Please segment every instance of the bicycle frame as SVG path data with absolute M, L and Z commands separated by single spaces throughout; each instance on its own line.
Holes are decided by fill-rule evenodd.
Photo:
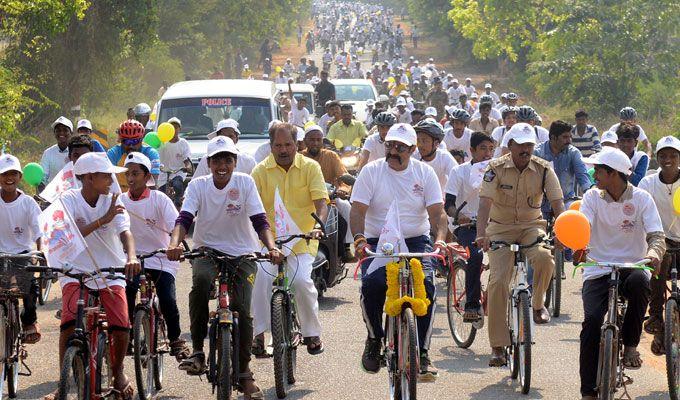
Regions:
M 511 298 L 512 311 L 511 316 L 512 317 L 511 328 L 514 343 L 518 343 L 519 323 L 519 310 L 518 305 L 520 293 L 525 292 L 527 293 L 529 301 L 531 302 L 532 294 L 528 284 L 527 275 L 528 267 L 526 257 L 518 244 L 511 244 L 509 249 L 513 252 L 515 259 L 515 274 L 516 282 L 511 291 L 510 299 Z M 530 320 L 530 333 L 533 341 L 535 327 L 532 317 Z

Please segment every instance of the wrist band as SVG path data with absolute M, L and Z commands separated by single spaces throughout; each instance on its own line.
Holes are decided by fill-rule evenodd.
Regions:
M 358 233 L 353 236 L 353 238 L 356 243 L 357 237 L 360 237 L 364 239 L 365 240 L 366 238 L 364 234 L 362 233 Z

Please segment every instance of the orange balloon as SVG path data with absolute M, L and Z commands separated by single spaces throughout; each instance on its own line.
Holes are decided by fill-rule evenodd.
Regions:
M 580 210 L 580 208 L 582 201 L 580 200 L 576 200 L 569 206 L 569 210 L 573 210 L 578 211 Z
M 566 246 L 574 250 L 580 250 L 586 248 L 590 240 L 591 230 L 589 222 L 587 218 L 582 212 L 575 210 L 567 210 L 558 216 L 554 225 L 554 233 L 559 241 Z

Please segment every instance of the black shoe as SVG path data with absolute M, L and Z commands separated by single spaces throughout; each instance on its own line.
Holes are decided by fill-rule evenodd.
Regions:
M 379 372 L 381 365 L 380 355 L 381 347 L 381 340 L 377 339 L 367 338 L 365 344 L 365 349 L 362 356 L 362 366 L 365 371 L 369 373 L 375 373 Z
M 427 351 L 421 349 L 420 356 L 420 370 L 418 378 L 418 382 L 433 382 L 436 380 L 438 373 L 438 369 L 432 365 L 428 355 Z

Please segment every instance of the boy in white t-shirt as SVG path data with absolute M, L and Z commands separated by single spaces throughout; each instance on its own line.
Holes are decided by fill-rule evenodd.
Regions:
M 193 171 L 193 166 L 191 162 L 191 151 L 187 140 L 178 136 L 181 129 L 181 122 L 178 118 L 174 117 L 168 121 L 174 128 L 175 132 L 173 138 L 158 149 L 161 166 L 161 172 L 158 177 L 157 182 L 160 191 L 165 192 L 167 184 L 170 184 L 174 192 L 173 201 L 178 208 L 181 204 L 181 202 L 184 192 L 184 180 L 189 172 Z M 178 171 L 169 175 L 169 183 L 167 171 Z
M 662 138 L 657 142 L 656 155 L 660 168 L 658 173 L 645 176 L 640 182 L 638 187 L 650 193 L 660 214 L 666 238 L 666 243 L 668 250 L 662 261 L 659 279 L 652 279 L 650 283 L 651 291 L 649 306 L 649 313 L 650 317 L 644 324 L 645 331 L 655 336 L 651 346 L 652 352 L 657 355 L 665 354 L 664 343 L 664 334 L 663 311 L 667 286 L 666 282 L 670 277 L 672 254 L 671 249 L 677 255 L 677 251 L 680 247 L 680 224 L 673 205 L 673 195 L 680 187 L 680 139 L 672 136 L 667 136 Z
M 149 253 L 158 249 L 167 248 L 170 241 L 170 233 L 178 216 L 178 212 L 169 197 L 159 190 L 150 190 L 147 184 L 152 181 L 151 171 L 151 161 L 143 153 L 133 152 L 127 155 L 124 165 L 127 169 L 125 175 L 129 190 L 120 197 L 130 217 L 130 229 L 135 239 L 137 246 L 137 251 L 141 253 Z M 174 356 L 180 361 L 188 357 L 189 349 L 184 340 L 180 338 L 181 331 L 180 324 L 180 314 L 177 306 L 175 281 L 180 262 L 174 261 L 169 261 L 165 255 L 157 254 L 156 256 L 146 259 L 144 264 L 145 272 L 153 281 L 155 285 L 160 307 L 167 326 L 167 332 L 170 343 L 170 355 Z M 136 295 L 139 289 L 139 276 L 136 276 L 126 287 L 129 317 L 134 321 L 134 311 L 136 303 Z
M 229 138 L 236 144 L 238 143 L 240 133 L 238 122 L 230 118 L 219 121 L 215 130 L 207 135 L 208 139 L 211 139 L 218 136 L 224 136 Z M 256 158 L 245 152 L 240 152 L 235 170 L 235 172 L 240 172 L 249 175 L 257 163 Z M 207 156 L 203 156 L 200 160 L 193 175 L 192 179 L 207 175 L 211 173 L 207 160 Z M 266 149 L 262 150 L 267 152 L 263 158 L 270 153 L 269 143 L 265 141 Z
M 194 179 L 190 182 L 182 208 L 173 230 L 167 254 L 169 260 L 178 261 L 183 253 L 181 245 L 195 217 L 194 243 L 197 248 L 208 247 L 233 256 L 240 256 L 260 251 L 261 247 L 257 240 L 258 236 L 269 251 L 269 255 L 274 263 L 280 262 L 284 256 L 275 246 L 272 233 L 254 181 L 249 175 L 234 172 L 239 154 L 232 140 L 226 137 L 219 136 L 209 140 L 207 158 L 212 174 Z M 231 309 L 239 313 L 239 378 L 244 394 L 250 398 L 263 398 L 262 391 L 257 387 L 249 366 L 253 336 L 253 327 L 251 313 L 251 300 L 257 265 L 251 260 L 241 259 L 230 290 Z M 206 358 L 202 348 L 208 331 L 210 288 L 218 272 L 212 259 L 207 257 L 192 260 L 192 289 L 189 296 L 189 304 L 193 353 L 190 357 L 180 363 L 180 368 L 191 374 L 201 373 L 205 370 Z
M 447 150 L 452 151 L 458 150 L 464 152 L 463 161 L 468 161 L 471 159 L 470 152 L 470 139 L 472 132 L 467 126 L 471 120 L 470 115 L 468 112 L 462 109 L 454 109 L 449 110 L 449 121 L 452 127 L 444 131 L 445 136 L 443 142 L 445 143 Z
M 440 124 L 433 119 L 424 119 L 414 126 L 417 136 L 417 152 L 414 153 L 414 157 L 432 167 L 437 175 L 442 191 L 445 186 L 451 171 L 458 164 L 451 154 L 445 149 L 439 148 L 439 145 L 444 137 L 444 131 Z
M 117 194 L 111 194 L 110 189 L 113 182 L 113 174 L 125 172 L 125 168 L 113 166 L 105 153 L 91 152 L 80 156 L 74 165 L 74 173 L 81 183 L 83 188 L 70 190 L 61 195 L 61 202 L 68 213 L 74 220 L 85 242 L 87 249 L 75 256 L 72 261 L 74 268 L 90 273 L 96 273 L 97 269 L 116 266 L 125 266 L 127 278 L 139 274 L 140 264 L 136 257 L 134 240 L 130 230 L 129 216 Z M 125 376 L 123 369 L 123 362 L 128 348 L 130 327 L 125 290 L 125 279 L 109 279 L 105 282 L 99 278 L 86 283 L 89 289 L 99 291 L 100 300 L 106 312 L 112 341 L 112 370 L 114 388 L 126 398 L 131 397 L 134 392 L 132 381 Z M 59 345 L 60 365 L 63 358 L 66 343 L 74 331 L 79 288 L 78 282 L 71 278 L 61 277 L 62 297 L 61 324 Z
M 590 222 L 591 232 L 589 256 L 595 261 L 618 262 L 635 262 L 647 257 L 658 274 L 662 257 L 665 251 L 663 227 L 657 208 L 650 194 L 628 183 L 628 176 L 631 172 L 631 162 L 626 154 L 616 149 L 601 151 L 594 157 L 583 159 L 585 163 L 593 164 L 595 169 L 594 175 L 597 187 L 585 192 L 580 210 Z M 584 311 L 584 319 L 580 336 L 580 364 L 581 394 L 584 399 L 597 399 L 598 356 L 600 351 L 601 328 L 607 309 L 607 299 L 610 286 L 610 270 L 606 268 L 591 268 L 584 268 L 582 295 Z M 642 360 L 637 349 L 641 337 L 643 319 L 647 308 L 650 292 L 650 274 L 645 270 L 628 270 L 620 271 L 619 293 L 627 299 L 627 309 L 621 331 L 623 346 L 623 365 L 629 369 L 641 368 Z M 574 255 L 575 264 L 583 260 L 585 252 L 581 250 Z
M 289 96 L 291 100 L 291 110 L 288 114 L 288 122 L 299 127 L 304 128 L 305 123 L 310 120 L 310 112 L 306 107 L 307 103 L 306 99 L 302 97 L 298 99 L 294 96 L 291 85 L 293 83 L 293 79 L 289 79 L 288 84 Z
M 17 188 L 22 176 L 22 170 L 19 160 L 14 156 L 3 153 L 0 157 L 0 222 L 0 252 L 4 253 L 15 254 L 30 252 L 35 244 L 40 251 L 40 231 L 38 221 L 40 210 L 39 206 L 33 198 L 25 194 Z M 23 298 L 23 304 L 24 308 L 21 314 L 21 319 L 23 330 L 23 343 L 32 344 L 37 343 L 41 337 L 39 326 L 37 322 L 36 303 L 36 296 L 33 284 L 28 288 L 23 284 L 30 280 L 32 274 L 17 270 L 16 276 L 21 280 L 22 290 L 28 289 Z

